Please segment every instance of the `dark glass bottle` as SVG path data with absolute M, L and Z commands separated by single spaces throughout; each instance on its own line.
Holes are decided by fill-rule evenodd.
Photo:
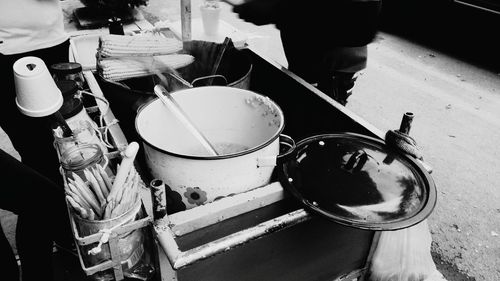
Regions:
M 124 31 L 122 22 L 120 18 L 114 17 L 108 20 L 109 24 L 109 33 L 111 34 L 120 35 L 124 35 Z

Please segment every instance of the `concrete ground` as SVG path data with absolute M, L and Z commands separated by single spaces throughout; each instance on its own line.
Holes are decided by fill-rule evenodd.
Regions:
M 498 48 L 492 48 L 488 68 L 445 50 L 429 46 L 393 33 L 381 32 L 376 41 L 369 45 L 369 62 L 355 86 L 354 93 L 346 107 L 383 131 L 398 128 L 403 113 L 410 111 L 415 114 L 411 134 L 417 141 L 423 153 L 426 162 L 434 168 L 433 177 L 438 188 L 438 203 L 433 213 L 428 219 L 433 241 L 432 251 L 438 268 L 449 281 L 473 280 L 482 281 L 500 280 L 500 185 L 500 175 L 498 171 L 500 151 L 497 144 L 500 139 L 500 69 L 493 67 L 498 66 Z M 222 18 L 246 34 L 248 43 L 282 65 L 287 65 L 279 38 L 279 32 L 271 25 L 259 27 L 240 21 L 225 3 Z M 144 8 L 144 15 L 152 22 L 178 20 L 179 0 L 150 0 L 149 5 Z M 2 215 L 2 226 L 12 232 L 16 217 Z M 0 146 L 15 154 L 5 136 L 0 137 Z M 196 8 L 200 1 L 192 0 L 193 18 L 200 14 Z M 492 44 L 488 39 L 477 44 Z M 454 47 L 459 48 L 463 41 L 457 41 Z M 306 41 L 308 31 L 302 31 Z M 464 38 L 473 34 L 467 33 Z

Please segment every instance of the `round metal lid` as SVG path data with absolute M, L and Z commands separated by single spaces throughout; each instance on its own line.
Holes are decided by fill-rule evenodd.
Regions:
M 82 71 L 82 67 L 81 64 L 74 62 L 67 62 L 63 63 L 58 63 L 51 65 L 51 70 L 56 73 L 59 74 L 73 74 L 78 73 Z
M 297 143 L 295 157 L 281 166 L 280 182 L 288 190 L 310 210 L 341 224 L 361 229 L 376 230 L 394 230 L 409 227 L 425 219 L 432 211 L 436 202 L 436 190 L 435 185 L 431 177 L 417 161 L 387 147 L 383 141 L 363 135 L 347 133 L 312 136 Z

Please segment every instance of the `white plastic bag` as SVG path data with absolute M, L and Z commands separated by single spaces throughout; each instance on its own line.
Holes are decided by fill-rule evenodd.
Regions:
M 430 249 L 432 240 L 426 219 L 420 223 L 414 226 L 405 229 L 393 231 L 382 231 L 379 241 L 371 262 L 370 275 L 370 281 L 446 281 L 442 275 L 436 268 L 435 264 L 432 258 Z

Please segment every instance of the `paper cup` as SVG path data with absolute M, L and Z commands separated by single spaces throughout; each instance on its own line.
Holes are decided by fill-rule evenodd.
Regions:
M 39 58 L 27 56 L 16 61 L 13 66 L 15 84 L 16 88 L 16 103 L 19 110 L 25 115 L 33 117 L 38 117 L 47 116 L 59 110 L 63 102 L 63 98 L 61 92 L 49 72 L 43 60 Z
M 205 34 L 211 36 L 217 35 L 218 33 L 221 8 L 219 7 L 214 7 L 202 5 L 203 6 L 200 6 L 202 21 Z

